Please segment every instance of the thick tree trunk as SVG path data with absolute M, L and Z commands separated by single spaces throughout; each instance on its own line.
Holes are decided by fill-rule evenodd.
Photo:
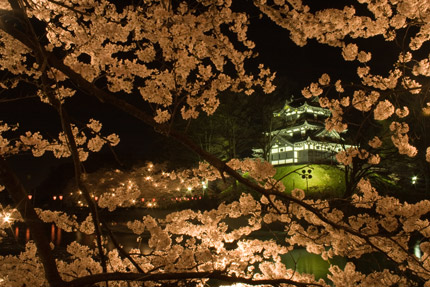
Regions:
M 28 226 L 32 235 L 34 241 L 37 247 L 38 253 L 43 265 L 46 279 L 47 279 L 51 287 L 64 286 L 64 283 L 59 274 L 56 265 L 55 260 L 51 252 L 50 241 L 44 231 L 44 224 L 37 215 L 31 203 L 23 186 L 4 158 L 0 156 L 0 182 L 4 185 L 15 204 L 16 208 L 20 213 L 27 226 Z

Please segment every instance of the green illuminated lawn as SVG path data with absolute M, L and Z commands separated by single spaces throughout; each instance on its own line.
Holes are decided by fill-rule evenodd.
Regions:
M 298 188 L 302 189 L 310 195 L 319 196 L 329 195 L 334 196 L 342 196 L 344 189 L 344 172 L 335 166 L 329 165 L 322 165 L 312 164 L 310 165 L 292 165 L 276 167 L 277 171 L 275 178 L 277 179 L 281 179 L 286 188 L 286 192 L 290 192 L 293 188 Z M 305 175 L 308 175 L 310 169 L 312 177 L 307 180 L 302 178 L 303 172 L 304 169 L 306 171 Z
M 321 278 L 327 279 L 328 270 L 331 264 L 336 265 L 343 269 L 346 263 L 346 259 L 337 256 L 329 261 L 325 261 L 318 255 L 309 253 L 304 249 L 299 248 L 291 251 L 287 254 L 282 256 L 282 261 L 286 266 L 288 268 L 295 270 L 299 273 L 313 274 L 317 280 Z

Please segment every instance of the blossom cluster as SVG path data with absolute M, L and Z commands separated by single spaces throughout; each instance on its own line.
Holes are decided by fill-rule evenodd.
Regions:
M 365 160 L 367 159 L 368 164 L 376 165 L 380 163 L 380 156 L 377 154 L 372 154 L 367 151 L 364 149 L 360 149 L 356 147 L 350 147 L 350 148 L 340 151 L 336 154 L 336 158 L 338 162 L 346 166 L 348 166 L 352 165 L 353 159 L 356 157 L 360 159 L 361 160 Z
M 410 157 L 414 157 L 417 153 L 417 149 L 409 143 L 409 138 L 407 134 L 409 130 L 409 127 L 407 123 L 392 122 L 390 126 L 390 130 L 394 133 L 391 137 L 393 143 L 398 149 L 400 154 L 405 154 L 409 156 Z
M 174 112 L 179 111 L 184 119 L 196 118 L 202 111 L 210 115 L 216 110 L 219 104 L 218 97 L 220 93 L 228 90 L 250 94 L 259 86 L 267 94 L 274 90 L 273 80 L 275 75 L 266 67 L 260 64 L 258 74 L 254 76 L 245 70 L 245 61 L 255 55 L 253 51 L 255 45 L 247 36 L 247 32 L 249 20 L 246 14 L 232 11 L 228 0 L 214 2 L 199 0 L 197 7 L 183 2 L 176 7 L 166 7 L 158 0 L 145 1 L 144 6 L 128 6 L 120 11 L 114 4 L 107 1 L 102 2 L 91 0 L 80 3 L 70 0 L 65 0 L 61 5 L 49 0 L 36 1 L 28 11 L 28 18 L 33 18 L 45 23 L 47 43 L 43 47 L 48 53 L 60 49 L 64 56 L 63 62 L 90 83 L 101 77 L 105 78 L 110 92 L 115 93 L 140 94 L 143 100 L 155 106 L 154 115 L 155 122 L 162 123 L 170 120 Z M 17 75 L 26 77 L 29 81 L 38 83 L 43 72 L 56 83 L 53 87 L 57 98 L 62 102 L 77 91 L 67 84 L 70 79 L 63 72 L 53 68 L 48 68 L 43 71 L 40 63 L 28 64 L 32 56 L 27 47 L 3 31 L 0 31 L 0 51 L 3 56 L 0 60 L 0 67 Z M 219 31 L 225 27 L 236 37 L 234 41 Z M 0 84 L 4 87 L 16 85 L 16 81 L 11 80 Z M 43 102 L 48 102 L 43 92 L 39 90 L 38 94 Z M 245 49 L 238 49 L 239 45 Z
M 49 140 L 44 138 L 40 132 L 33 132 L 28 131 L 24 134 L 19 136 L 19 140 L 10 141 L 5 137 L 3 137 L 3 133 L 17 130 L 18 125 L 12 127 L 5 123 L 0 122 L 0 142 L 1 140 L 0 153 L 3 156 L 7 156 L 21 152 L 30 150 L 34 157 L 42 157 L 47 151 L 52 153 L 56 158 L 69 157 L 72 153 L 64 132 L 59 133 L 58 139 Z M 120 141 L 118 136 L 114 133 L 107 136 L 103 136 L 99 133 L 101 129 L 101 123 L 93 119 L 86 125 L 90 135 L 85 134 L 83 130 L 79 130 L 77 126 L 72 125 L 72 131 L 76 144 L 78 147 L 79 157 L 81 161 L 85 161 L 88 158 L 89 152 L 96 152 L 100 151 L 104 144 L 108 144 L 115 147 Z
M 323 74 L 317 83 L 312 83 L 301 92 L 305 98 L 319 97 L 320 106 L 329 108 L 332 114 L 326 121 L 326 129 L 331 130 L 342 131 L 347 128 L 346 114 L 352 107 L 366 115 L 372 113 L 375 120 L 380 121 L 386 121 L 392 133 L 391 144 L 398 148 L 400 154 L 405 154 L 412 157 L 419 153 L 414 146 L 410 143 L 411 139 L 421 141 L 420 137 L 415 135 L 411 137 L 411 130 L 406 132 L 399 132 L 399 125 L 405 125 L 425 120 L 418 118 L 421 111 L 426 115 L 427 107 L 423 88 L 427 86 L 430 68 L 430 61 L 425 51 L 421 51 L 424 43 L 430 40 L 429 33 L 430 6 L 428 2 L 419 0 L 395 1 L 370 1 L 364 0 L 358 1 L 366 7 L 370 14 L 364 15 L 356 10 L 354 6 L 348 6 L 341 9 L 326 9 L 318 11 L 313 11 L 301 1 L 277 1 L 271 6 L 268 1 L 255 1 L 260 10 L 276 23 L 290 32 L 290 37 L 297 45 L 302 46 L 306 44 L 308 40 L 313 39 L 320 43 L 339 48 L 339 52 L 345 61 L 351 61 L 357 63 L 357 75 L 360 81 L 359 85 L 351 86 L 346 90 L 339 79 L 332 85 L 327 74 Z M 393 61 L 391 69 L 385 74 L 374 74 L 372 69 L 374 60 L 371 52 L 361 50 L 358 39 L 369 38 L 376 38 L 380 36 L 379 40 L 390 43 L 403 37 L 408 40 L 403 43 L 397 58 Z M 339 99 L 329 99 L 329 91 L 333 86 L 339 95 Z M 404 35 L 404 28 L 413 26 L 417 29 L 413 32 L 408 30 Z M 344 152 L 340 157 L 346 160 Z M 376 158 L 372 158 L 372 162 L 377 162 Z
M 341 209 L 331 206 L 331 201 L 306 199 L 304 192 L 295 189 L 292 193 L 294 201 L 271 189 L 270 202 L 265 196 L 258 200 L 244 193 L 239 200 L 228 204 L 220 204 L 216 209 L 205 211 L 182 210 L 168 214 L 164 219 L 147 215 L 139 219 L 123 223 L 139 237 L 136 246 L 131 246 L 130 256 L 141 269 L 149 274 L 181 273 L 193 271 L 200 272 L 222 272 L 227 276 L 269 280 L 284 278 L 303 283 L 342 286 L 345 280 L 362 284 L 377 284 L 382 276 L 388 287 L 393 281 L 412 283 L 407 276 L 389 271 L 361 272 L 349 258 L 358 258 L 369 253 L 382 252 L 403 269 L 418 273 L 424 281 L 430 280 L 430 274 L 427 270 L 429 247 L 424 241 L 420 246 L 423 256 L 420 260 L 408 251 L 412 233 L 418 232 L 425 238 L 430 238 L 430 225 L 425 217 L 430 211 L 430 201 L 422 201 L 415 204 L 403 203 L 393 197 L 379 195 L 368 180 L 361 180 L 358 185 L 359 193 L 353 196 L 350 207 L 358 211 L 349 216 Z M 328 278 L 331 283 L 314 279 L 312 274 L 301 273 L 285 266 L 280 258 L 300 245 L 310 253 L 318 254 L 327 261 L 336 256 L 341 256 L 348 260 L 344 269 L 334 264 L 330 265 Z M 57 267 L 65 280 L 102 273 L 101 263 L 97 258 L 97 249 L 73 241 L 67 248 L 70 259 L 57 261 Z M 34 252 L 35 246 L 29 241 L 26 251 L 18 256 L 1 257 L 0 273 L 9 286 L 20 286 L 22 279 L 42 287 L 47 282 L 41 277 L 22 277 L 13 266 L 18 265 L 43 273 L 41 264 Z M 78 230 L 91 234 L 95 231 L 90 217 L 81 222 L 65 213 L 38 210 L 39 216 L 46 222 L 53 222 L 66 231 Z M 128 272 L 136 269 L 129 260 L 120 256 L 117 249 L 106 252 L 109 267 L 108 272 Z M 281 241 L 273 239 L 253 239 L 252 234 L 276 223 L 288 235 Z M 270 177 L 265 168 L 253 169 L 253 179 Z M 251 168 L 249 162 L 236 162 L 234 167 L 245 170 Z M 148 247 L 143 249 L 138 246 L 143 243 Z M 373 210 L 368 214 L 362 210 Z M 115 287 L 120 282 L 112 282 Z
M 214 170 L 210 165 L 202 162 L 198 168 L 188 169 L 168 170 L 165 164 L 155 164 L 150 161 L 138 166 L 126 171 L 118 169 L 101 169 L 95 172 L 85 174 L 85 184 L 90 193 L 91 198 L 96 202 L 99 207 L 107 210 L 112 211 L 120 207 L 124 208 L 129 207 L 161 207 L 165 208 L 175 203 L 179 199 L 183 197 L 193 197 L 201 196 L 208 187 L 209 183 L 221 177 L 218 171 Z M 73 180 L 68 185 L 64 191 L 68 204 L 82 207 L 87 206 L 83 193 Z

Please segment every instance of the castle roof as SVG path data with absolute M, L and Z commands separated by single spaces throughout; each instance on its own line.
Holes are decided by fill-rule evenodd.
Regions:
M 304 114 L 317 116 L 328 117 L 331 115 L 330 111 L 319 106 L 316 105 L 319 103 L 311 102 L 311 104 L 310 104 L 306 101 L 300 105 L 299 106 L 293 105 L 291 100 L 287 100 L 284 105 L 282 109 L 274 113 L 275 118 L 276 117 L 288 117 L 286 118 L 292 117 L 295 115 L 300 115 Z
M 287 100 L 281 110 L 274 113 L 275 116 L 280 118 L 283 122 L 281 126 L 270 133 L 274 136 L 274 142 L 281 144 L 287 144 L 287 145 L 299 142 L 304 141 L 308 138 L 322 142 L 330 142 L 337 143 L 341 141 L 341 136 L 335 130 L 327 131 L 325 128 L 325 119 L 329 117 L 331 114 L 329 110 L 315 105 L 319 103 L 314 101 L 310 104 L 306 101 L 300 105 L 293 106 L 291 100 Z

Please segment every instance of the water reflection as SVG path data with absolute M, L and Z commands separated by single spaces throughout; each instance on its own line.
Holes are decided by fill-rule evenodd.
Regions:
M 30 228 L 25 226 L 26 225 L 16 225 L 14 231 L 14 239 L 21 243 L 26 243 L 31 240 L 31 233 Z M 50 229 L 50 241 L 56 245 L 56 246 L 60 246 L 62 243 L 62 237 L 63 231 L 60 227 L 59 229 L 55 224 L 51 224 Z
M 65 247 L 69 244 L 74 241 L 78 242 L 80 244 L 95 247 L 95 235 L 89 235 L 78 231 L 74 232 L 66 232 L 54 224 L 49 225 L 46 233 L 50 234 L 50 241 L 58 247 Z M 140 237 L 132 233 L 124 232 L 115 233 L 116 239 L 126 252 L 128 252 L 132 249 L 139 249 L 144 254 L 149 254 L 151 250 L 148 245 L 148 238 Z M 22 243 L 27 243 L 31 238 L 31 233 L 29 228 L 24 225 L 15 226 L 13 234 L 17 242 Z M 112 250 L 116 248 L 112 241 L 108 238 L 107 250 Z
M 31 239 L 30 234 L 30 230 L 29 228 L 24 226 L 25 227 L 16 226 L 14 232 L 14 237 L 18 242 L 22 242 L 21 237 L 22 237 L 25 243 L 29 241 Z
M 26 231 L 26 233 L 25 238 L 27 243 L 30 239 L 30 230 L 27 226 Z
M 55 240 L 55 226 L 53 223 L 51 226 L 51 242 L 54 242 Z

